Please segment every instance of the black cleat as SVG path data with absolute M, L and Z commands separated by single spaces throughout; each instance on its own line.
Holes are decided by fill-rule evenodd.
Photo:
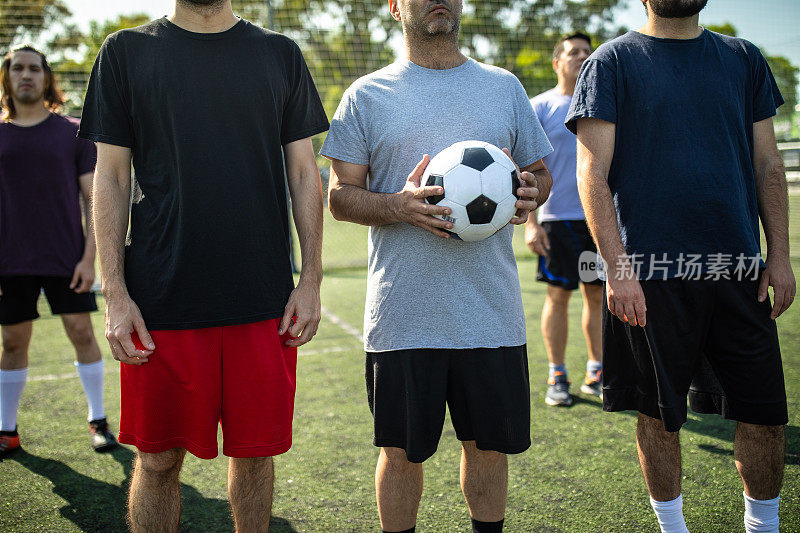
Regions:
M 93 420 L 89 422 L 89 428 L 91 436 L 93 449 L 97 452 L 103 452 L 108 451 L 118 446 L 118 443 L 114 435 L 110 432 L 106 417 L 101 419 Z

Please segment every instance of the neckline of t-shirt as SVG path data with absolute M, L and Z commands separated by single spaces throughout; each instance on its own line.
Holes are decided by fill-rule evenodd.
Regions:
M 708 33 L 707 29 L 701 26 L 702 30 L 701 34 L 694 38 L 686 39 L 667 38 L 657 37 L 645 34 L 640 32 L 636 30 L 631 30 L 634 34 L 640 37 L 656 42 L 687 44 L 695 43 L 699 41 L 704 39 Z
M 195 40 L 220 40 L 231 36 L 237 33 L 249 23 L 245 19 L 240 17 L 236 24 L 235 24 L 230 28 L 221 32 L 205 33 L 189 31 L 177 25 L 164 16 L 160 20 L 162 25 L 169 30 Z
M 411 70 L 429 75 L 440 76 L 447 76 L 460 73 L 472 67 L 476 63 L 474 59 L 468 57 L 464 63 L 455 67 L 444 69 L 432 69 L 421 66 L 408 59 L 405 59 L 400 62 L 403 66 Z
M 24 126 L 14 123 L 10 121 L 5 121 L 4 123 L 14 127 L 26 130 L 31 130 L 40 127 L 49 122 L 57 115 L 51 111 L 48 117 L 35 124 L 31 125 Z

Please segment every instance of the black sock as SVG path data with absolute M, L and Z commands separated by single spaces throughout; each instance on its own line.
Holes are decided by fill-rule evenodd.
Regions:
M 394 533 L 415 533 L 415 526 L 414 526 L 409 529 L 403 531 L 395 532 L 391 532 Z M 383 533 L 390 533 L 385 530 L 382 530 Z
M 502 533 L 503 528 L 504 519 L 494 522 L 485 522 L 481 521 L 471 518 L 472 528 L 473 533 Z
M 17 436 L 18 434 L 17 430 L 16 429 L 12 431 L 0 431 L 0 435 L 7 436 Z

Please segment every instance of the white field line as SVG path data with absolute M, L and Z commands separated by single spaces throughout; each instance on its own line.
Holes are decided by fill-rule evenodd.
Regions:
M 358 329 L 346 322 L 336 315 L 329 311 L 326 307 L 322 306 L 321 309 L 322 314 L 331 322 L 360 342 L 363 343 L 363 339 L 362 332 Z
M 73 373 L 54 374 L 36 375 L 28 377 L 27 381 L 31 382 L 56 381 L 66 379 L 73 379 L 78 378 L 77 372 L 71 372 Z M 339 346 L 332 347 L 316 350 L 306 350 L 300 349 L 298 353 L 303 356 L 307 356 L 341 352 L 346 351 L 347 348 Z M 104 373 L 107 374 L 119 374 L 119 365 L 113 364 L 113 366 L 106 367 Z

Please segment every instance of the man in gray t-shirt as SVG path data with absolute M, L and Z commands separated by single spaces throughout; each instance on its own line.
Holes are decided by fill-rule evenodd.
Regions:
M 420 178 L 431 156 L 457 141 L 480 140 L 507 149 L 524 172 L 514 224 L 524 223 L 528 214 L 547 198 L 552 181 L 541 158 L 553 151 L 518 79 L 504 70 L 479 63 L 460 54 L 457 42 L 461 3 L 445 2 L 432 6 L 424 0 L 389 1 L 392 17 L 402 22 L 408 58 L 357 80 L 344 94 L 321 153 L 333 161 L 328 202 L 334 217 L 370 226 L 368 287 L 364 322 L 368 395 L 375 422 L 375 445 L 382 448 L 377 471 L 377 500 L 383 530 L 400 531 L 414 527 L 422 486 L 422 462 L 437 450 L 447 403 L 457 436 L 463 442 L 462 487 L 477 531 L 501 529 L 505 508 L 507 466 L 505 454 L 522 452 L 530 446 L 530 410 L 524 317 L 510 225 L 482 242 L 464 242 L 448 238 L 451 224 L 432 215 L 449 213 L 447 208 L 425 203 L 424 197 L 442 192 L 440 187 L 420 187 Z

